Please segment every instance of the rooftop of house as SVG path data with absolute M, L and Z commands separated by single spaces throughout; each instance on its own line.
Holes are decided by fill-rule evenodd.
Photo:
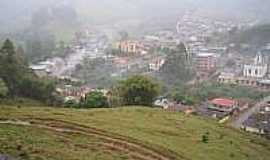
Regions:
M 128 64 L 129 60 L 128 58 L 121 58 L 118 57 L 114 58 L 113 62 L 117 64 Z
M 219 78 L 234 78 L 236 74 L 232 72 L 221 72 Z
M 226 107 L 230 107 L 235 105 L 236 103 L 236 101 L 231 99 L 217 98 L 218 99 L 214 99 L 210 101 L 210 103 L 216 105 Z
M 46 70 L 47 68 L 47 66 L 45 65 L 32 65 L 31 64 L 30 69 L 35 70 Z
M 266 79 L 262 79 L 264 80 L 259 80 L 258 83 L 268 85 L 270 85 L 270 80 Z
M 197 57 L 214 57 L 216 55 L 213 53 L 199 53 L 198 52 Z

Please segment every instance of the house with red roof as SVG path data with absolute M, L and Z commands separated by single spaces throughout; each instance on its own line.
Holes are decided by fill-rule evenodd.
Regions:
M 231 99 L 219 98 L 215 98 L 217 99 L 210 100 L 209 103 L 208 109 L 214 110 L 222 112 L 231 112 L 235 109 L 238 108 L 238 102 L 235 100 Z

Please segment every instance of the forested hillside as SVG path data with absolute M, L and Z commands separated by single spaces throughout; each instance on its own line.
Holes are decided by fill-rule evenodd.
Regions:
M 24 97 L 31 98 L 45 102 L 51 103 L 53 99 L 53 93 L 55 90 L 54 82 L 48 79 L 44 80 L 39 78 L 34 74 L 32 70 L 28 68 L 28 64 L 26 60 L 22 56 L 19 52 L 16 51 L 16 48 L 10 40 L 6 40 L 2 46 L 0 50 L 0 103 L 2 100 L 2 98 L 7 98 L 12 99 L 18 97 Z

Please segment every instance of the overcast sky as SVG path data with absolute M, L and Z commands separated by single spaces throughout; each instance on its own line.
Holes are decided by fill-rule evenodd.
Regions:
M 209 11 L 213 16 L 221 14 L 216 14 L 217 11 L 229 17 L 233 17 L 238 15 L 245 16 L 256 16 L 260 19 L 270 19 L 270 0 L 0 0 L 0 21 L 2 25 L 6 21 L 12 19 L 21 19 L 21 17 L 26 18 L 34 11 L 41 7 L 46 6 L 55 6 L 64 4 L 68 4 L 76 9 L 79 13 L 88 14 L 93 17 L 97 16 L 101 17 L 102 16 L 107 17 L 105 16 L 124 15 L 129 16 L 138 15 L 142 17 L 147 16 L 159 16 L 163 15 L 176 14 L 181 12 L 186 9 Z

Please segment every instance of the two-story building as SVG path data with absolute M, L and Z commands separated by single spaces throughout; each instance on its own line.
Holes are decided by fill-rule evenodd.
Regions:
M 149 70 L 152 71 L 159 71 L 161 67 L 165 64 L 165 59 L 161 58 L 156 58 L 152 60 L 149 64 Z
M 131 41 L 122 41 L 117 43 L 116 45 L 117 49 L 118 49 L 122 52 L 126 53 L 139 54 L 143 52 L 144 51 L 143 48 L 143 44 L 137 41 L 133 41 L 129 40 Z

